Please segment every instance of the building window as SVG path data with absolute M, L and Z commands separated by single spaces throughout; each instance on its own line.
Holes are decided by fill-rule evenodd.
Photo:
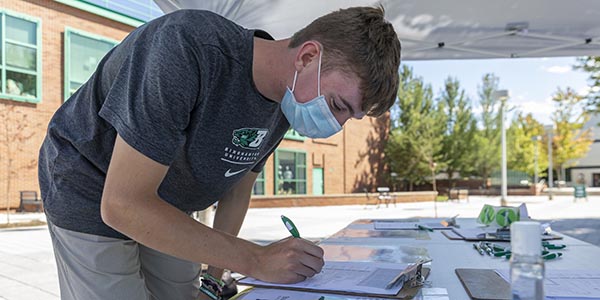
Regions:
M 80 0 L 108 10 L 117 12 L 124 15 L 141 20 L 148 21 L 164 14 L 161 10 L 153 0 Z
M 265 195 L 265 185 L 264 168 L 263 171 L 260 172 L 254 184 L 252 192 L 253 195 Z
M 41 32 L 40 20 L 26 16 L 21 16 L 11 13 L 0 11 L 1 16 L 0 29 L 1 46 L 0 57 L 0 68 L 2 80 L 2 86 L 1 93 L 3 98 L 26 102 L 40 103 L 41 97 Z
M 98 64 L 105 54 L 113 48 L 119 42 L 68 28 L 65 28 L 65 66 L 64 99 L 67 99 L 76 92 L 78 88 L 86 82 L 96 69 Z
M 306 153 L 287 150 L 276 150 L 275 161 L 276 170 L 275 183 L 276 195 L 296 194 L 306 194 Z
M 300 134 L 296 131 L 290 127 L 284 136 L 285 139 L 289 139 L 293 140 L 304 141 L 305 139 L 305 137 Z

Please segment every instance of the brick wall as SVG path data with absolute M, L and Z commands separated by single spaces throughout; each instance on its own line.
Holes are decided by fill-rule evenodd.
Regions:
M 45 135 L 48 123 L 53 114 L 63 102 L 64 59 L 64 46 L 63 33 L 67 26 L 71 28 L 102 36 L 110 39 L 121 40 L 135 28 L 84 11 L 49 0 L 21 0 L 15 1 L 1 0 L 0 9 L 18 14 L 37 18 L 41 20 L 42 82 L 42 99 L 40 103 L 34 104 L 15 101 L 0 98 L 0 111 L 8 106 L 15 107 L 15 112 L 11 113 L 11 119 L 24 117 L 28 126 L 22 133 L 26 136 L 32 135 L 27 141 L 0 145 L 0 208 L 5 208 L 7 201 L 7 189 L 9 189 L 8 202 L 11 208 L 19 207 L 19 190 L 35 190 L 39 192 L 39 187 L 37 179 L 37 158 L 39 149 Z M 9 150 L 12 157 L 12 169 L 17 171 L 10 179 L 10 189 L 7 185 Z M 10 132 L 11 137 L 16 131 L 17 123 L 12 120 Z M 6 132 L 0 132 L 0 141 L 4 138 Z

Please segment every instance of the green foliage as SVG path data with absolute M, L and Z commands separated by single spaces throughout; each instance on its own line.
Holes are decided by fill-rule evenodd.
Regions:
M 398 173 L 398 178 L 408 183 L 411 190 L 413 185 L 424 183 L 431 179 L 435 185 L 434 174 L 442 170 L 449 174 L 459 173 L 462 177 L 473 175 L 480 177 L 487 181 L 494 172 L 498 174 L 501 162 L 501 101 L 494 94 L 498 89 L 499 78 L 492 74 L 486 74 L 483 78 L 478 92 L 481 113 L 478 117 L 473 114 L 469 99 L 465 95 L 457 79 L 448 77 L 439 97 L 435 101 L 430 85 L 424 83 L 422 78 L 414 76 L 412 69 L 405 66 L 401 69 L 397 104 L 392 110 L 391 118 L 392 124 L 390 135 L 385 150 L 387 162 L 392 172 Z M 586 100 L 568 87 L 565 91 L 558 89 L 553 99 L 557 106 L 552 118 L 556 128 L 552 142 L 554 168 L 559 171 L 576 164 L 576 160 L 586 155 L 592 142 L 590 129 L 584 130 L 584 124 L 590 119 L 584 108 Z M 507 130 L 507 166 L 509 171 L 520 176 L 532 176 L 536 173 L 535 165 L 536 155 L 538 175 L 542 176 L 547 173 L 548 161 L 548 138 L 543 125 L 530 114 L 517 113 Z M 563 179 L 560 171 L 559 180 Z
M 443 122 L 444 132 L 441 151 L 439 155 L 442 160 L 438 164 L 438 168 L 445 169 L 449 176 L 457 172 L 463 176 L 473 172 L 474 168 L 473 163 L 475 157 L 474 146 L 474 138 L 477 131 L 476 120 L 471 108 L 470 101 L 465 95 L 465 91 L 460 89 L 460 84 L 457 80 L 450 77 L 445 80 L 445 87 L 442 93 L 440 101 L 438 105 L 444 111 L 439 121 Z
M 589 56 L 587 57 L 579 58 L 578 60 L 579 64 L 575 66 L 576 69 L 580 69 L 590 74 L 588 80 L 589 80 L 590 92 L 586 97 L 587 99 L 587 109 L 593 112 L 600 112 L 600 56 Z
M 543 124 L 534 119 L 532 114 L 523 115 L 520 111 L 507 130 L 507 149 L 511 149 L 507 153 L 507 169 L 512 170 L 523 171 L 533 177 L 535 173 L 535 159 L 537 151 L 538 170 L 538 174 L 542 174 L 547 168 L 548 164 L 546 146 L 541 139 L 545 136 Z
M 481 119 L 481 128 L 477 133 L 474 138 L 475 157 L 474 162 L 476 173 L 487 180 L 492 172 L 500 167 L 501 161 L 501 124 L 499 100 L 493 94 L 498 88 L 498 83 L 499 79 L 493 74 L 486 74 L 483 78 L 482 84 L 479 89 L 480 104 L 482 108 Z
M 584 98 L 576 93 L 573 89 L 569 88 L 562 90 L 559 88 L 553 97 L 553 101 L 558 105 L 552 117 L 555 127 L 555 132 L 553 138 L 553 166 L 555 170 L 563 171 L 564 169 L 575 165 L 577 159 L 586 155 L 593 141 L 592 138 L 591 128 L 583 129 L 585 124 L 589 119 L 589 114 L 583 109 L 582 104 Z M 559 180 L 563 180 L 562 175 L 563 172 L 558 172 L 559 176 Z
M 443 112 L 435 104 L 431 87 L 424 84 L 422 78 L 415 78 L 410 68 L 403 66 L 398 94 L 397 115 L 393 117 L 394 121 L 391 133 L 385 151 L 391 171 L 398 173 L 399 177 L 407 181 L 410 185 L 423 183 L 432 172 L 431 167 L 433 162 L 437 161 L 442 144 L 443 132 Z

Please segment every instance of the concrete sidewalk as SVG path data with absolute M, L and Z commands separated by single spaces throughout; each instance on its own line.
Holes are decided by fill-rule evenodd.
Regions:
M 438 217 L 450 217 L 457 214 L 467 218 L 476 217 L 484 204 L 499 205 L 499 197 L 477 197 L 471 196 L 468 202 L 439 202 L 435 204 L 431 202 L 405 203 L 384 207 L 344 206 L 250 209 L 240 232 L 241 237 L 259 243 L 267 243 L 289 236 L 279 217 L 282 213 L 293 220 L 298 227 L 303 237 L 316 240 L 325 238 L 341 229 L 354 220 L 364 218 L 390 218 L 435 217 L 435 205 Z M 0 230 L 0 299 L 13 300 L 46 299 L 59 299 L 58 281 L 50 239 L 45 225 L 39 227 L 6 229 Z M 556 196 L 552 202 L 546 197 L 509 197 L 509 205 L 516 206 L 523 202 L 527 203 L 530 217 L 541 220 L 553 220 L 552 227 L 557 230 L 596 245 L 600 245 L 600 196 L 590 196 L 589 201 L 579 200 L 574 204 L 572 196 Z M 12 214 L 10 222 L 36 219 L 45 220 L 44 214 Z M 6 223 L 5 214 L 0 214 L 0 223 Z

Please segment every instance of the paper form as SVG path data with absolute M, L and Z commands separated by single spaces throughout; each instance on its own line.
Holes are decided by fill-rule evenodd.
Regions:
M 309 292 L 288 290 L 276 289 L 254 288 L 238 300 L 318 300 L 321 296 L 325 296 L 325 300 L 390 300 L 385 298 L 369 297 L 353 296 L 333 294 Z
M 600 271 L 596 270 L 557 270 L 553 269 L 545 271 L 544 288 L 546 299 L 600 299 Z M 510 282 L 509 270 L 496 270 L 496 272 L 508 282 Z
M 402 246 L 368 245 L 351 245 L 339 244 L 321 243 L 320 246 L 324 251 L 324 259 L 327 261 L 343 261 L 366 262 L 396 263 L 405 264 L 413 263 L 419 259 L 430 259 L 427 249 L 422 247 Z
M 243 285 L 248 285 L 296 288 L 309 290 L 332 291 L 345 291 L 349 292 L 362 293 L 386 295 L 396 295 L 402 287 L 402 283 L 391 289 L 385 289 L 388 283 L 408 266 L 408 264 L 375 263 L 371 262 L 342 262 L 326 261 L 321 273 L 317 274 L 313 277 L 301 282 L 294 284 L 281 284 L 269 283 L 246 277 L 238 282 Z

